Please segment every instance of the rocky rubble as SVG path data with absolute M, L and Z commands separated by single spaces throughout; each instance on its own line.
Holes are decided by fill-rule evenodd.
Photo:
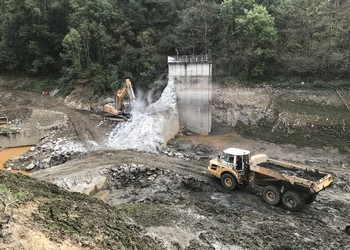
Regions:
M 115 204 L 121 201 L 128 203 L 131 202 L 158 202 L 163 203 L 178 202 L 186 191 L 199 192 L 210 189 L 208 183 L 198 179 L 199 178 L 189 175 L 182 175 L 177 173 L 173 170 L 163 169 L 156 167 L 150 167 L 142 165 L 130 164 L 124 164 L 118 167 L 114 167 L 110 169 L 111 178 L 109 180 L 109 185 L 112 190 L 112 198 L 110 202 Z M 119 195 L 120 200 L 116 199 Z
M 9 206 L 14 204 L 15 200 L 6 192 L 1 192 L 0 195 L 0 241 L 7 242 L 10 240 L 11 233 L 10 230 L 10 223 L 12 218 L 11 214 L 8 210 Z
M 66 139 L 59 138 L 55 140 L 50 140 L 43 142 L 39 143 L 36 147 L 32 147 L 28 152 L 19 156 L 11 158 L 10 160 L 6 162 L 5 167 L 9 169 L 18 169 L 22 170 L 43 169 L 49 168 L 54 166 L 62 164 L 76 157 L 87 153 L 87 148 L 83 144 L 76 142 L 70 141 Z
M 265 116 L 270 112 L 269 107 L 271 99 L 275 94 L 270 88 L 257 88 L 253 89 L 249 88 L 244 88 L 236 86 L 230 87 L 225 87 L 218 85 L 214 85 L 212 105 L 212 114 L 213 130 L 218 131 L 225 130 L 225 128 L 229 130 L 236 126 L 237 122 L 241 122 L 247 125 L 252 125 L 256 124 L 258 120 Z
M 178 140 L 180 139 L 176 140 L 170 140 L 167 145 L 167 149 L 162 150 L 161 152 L 171 157 L 176 157 L 181 159 L 194 160 L 202 162 L 207 163 L 209 159 L 211 159 L 213 155 L 213 150 L 209 147 L 205 145 L 201 144 L 194 144 L 193 142 L 184 140 Z

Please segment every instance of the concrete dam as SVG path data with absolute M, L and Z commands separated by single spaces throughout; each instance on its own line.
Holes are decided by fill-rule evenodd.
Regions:
M 206 55 L 192 55 L 188 56 L 168 56 L 168 72 L 169 77 L 173 77 L 174 79 L 180 123 L 181 128 L 200 134 L 206 135 L 211 132 L 211 110 L 212 88 L 212 65 L 211 58 Z

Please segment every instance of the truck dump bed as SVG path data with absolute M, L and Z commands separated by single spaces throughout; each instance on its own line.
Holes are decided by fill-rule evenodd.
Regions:
M 271 159 L 267 159 L 267 161 L 260 163 L 256 165 L 251 165 L 250 170 L 256 173 L 258 178 L 259 177 L 264 180 L 272 180 L 279 181 L 305 189 L 310 193 L 317 193 L 324 189 L 332 183 L 333 179 L 331 175 L 317 171 L 312 170 L 308 170 L 307 168 L 295 165 L 291 163 L 279 161 Z

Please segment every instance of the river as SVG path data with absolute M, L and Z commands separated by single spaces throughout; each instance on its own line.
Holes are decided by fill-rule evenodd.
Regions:
M 0 151 L 0 170 L 4 170 L 4 165 L 6 161 L 12 157 L 17 156 L 29 150 L 30 148 L 30 146 L 25 146 L 23 147 L 7 148 Z M 29 172 L 16 170 L 12 170 L 11 172 L 15 172 L 15 173 L 19 172 L 26 175 L 30 174 Z

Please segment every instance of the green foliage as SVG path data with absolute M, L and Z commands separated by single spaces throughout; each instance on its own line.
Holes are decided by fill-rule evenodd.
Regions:
M 68 92 L 76 80 L 84 75 L 90 75 L 97 91 L 107 91 L 109 79 L 130 77 L 133 82 L 147 85 L 167 70 L 166 57 L 175 54 L 176 49 L 180 54 L 198 54 L 212 52 L 213 58 L 214 74 L 224 77 L 239 77 L 245 79 L 266 79 L 277 76 L 327 80 L 335 80 L 348 79 L 350 63 L 350 29 L 349 22 L 350 4 L 346 1 L 312 0 L 189 0 L 132 0 L 128 1 L 100 0 L 53 0 L 49 1 L 35 0 L 0 0 L 0 73 L 40 75 L 55 75 L 59 73 L 62 77 L 58 86 Z
M 1 40 L 0 63 L 3 69 L 10 71 L 17 70 L 35 74 L 41 74 L 54 71 L 54 66 L 59 60 L 60 43 L 67 28 L 66 18 L 67 6 L 68 0 L 61 1 L 57 0 L 51 1 L 28 0 L 24 1 L 8 0 L 4 3 L 6 12 L 4 12 L 3 21 L 1 24 L 2 36 Z
M 31 82 L 23 87 L 23 89 L 30 90 L 36 92 L 49 91 L 51 91 L 57 88 L 58 88 L 58 80 L 54 79 L 42 79 L 44 80 L 40 80 Z
M 223 28 L 223 37 L 227 39 L 231 39 L 234 36 L 236 27 L 236 22 L 235 18 L 241 15 L 244 15 L 244 11 L 252 8 L 256 1 L 252 0 L 224 0 L 221 5 L 220 8 L 220 17 Z
M 27 193 L 23 191 L 18 191 L 20 192 L 15 193 L 15 198 L 19 201 L 25 201 L 27 198 Z
M 5 184 L 0 184 L 0 193 L 6 193 L 10 192 L 10 191 L 7 186 L 3 185 Z
M 3 134 L 12 133 L 12 130 L 9 128 L 5 126 L 0 126 L 0 134 Z M 0 189 L 1 191 L 1 186 Z
M 71 64 L 71 67 L 79 72 L 81 69 L 81 63 L 82 45 L 82 41 L 81 37 L 79 33 L 76 29 L 72 28 L 71 28 L 69 32 L 64 38 L 62 44 L 63 49 L 61 54 L 60 54 L 62 59 Z
M 222 37 L 224 38 L 223 43 L 225 54 L 231 55 L 232 59 L 229 58 L 225 63 L 233 63 L 238 71 L 242 72 L 245 77 L 265 77 L 266 65 L 270 63 L 275 57 L 275 44 L 277 37 L 277 32 L 275 26 L 274 19 L 268 12 L 266 7 L 257 4 L 252 0 L 248 1 L 238 0 L 229 0 L 223 2 L 220 8 L 220 16 L 222 21 L 223 27 Z
M 79 36 L 79 39 L 75 41 L 78 46 L 79 43 L 79 48 L 75 48 L 80 54 L 79 58 L 81 67 L 89 70 L 92 63 L 98 63 L 103 65 L 107 65 L 114 54 L 112 47 L 114 41 L 111 35 L 110 24 L 117 21 L 116 18 L 118 13 L 115 10 L 110 0 L 102 0 L 98 1 L 90 0 L 72 0 L 71 5 L 73 11 L 70 17 L 70 25 L 75 31 L 75 37 Z
M 94 89 L 96 93 L 103 94 L 114 90 L 111 85 L 114 81 L 115 83 L 118 78 L 118 72 L 117 68 L 113 65 L 109 65 L 107 68 L 103 68 L 101 65 L 97 64 L 92 64 L 91 66 L 91 70 L 93 77 L 92 77 Z
M 28 197 L 26 192 L 24 191 L 14 191 L 10 189 L 10 188 L 3 184 L 0 184 L 0 194 L 3 193 L 5 193 L 13 195 L 14 198 L 18 201 L 23 201 L 27 200 Z
M 349 65 L 349 59 L 346 55 L 349 51 L 349 43 L 346 45 L 342 42 L 344 38 L 348 40 L 348 30 L 349 32 L 348 19 L 343 15 L 350 12 L 342 10 L 339 1 L 338 5 L 327 0 L 318 1 L 314 0 L 305 1 L 301 0 L 293 1 L 289 0 L 283 2 L 278 11 L 276 18 L 280 32 L 279 46 L 279 54 L 280 72 L 301 76 L 305 76 L 330 80 L 337 78 L 343 78 L 344 74 L 348 75 L 343 69 Z M 343 2 L 345 8 L 348 3 Z
M 79 72 L 76 68 L 72 67 L 63 67 L 62 71 L 62 75 L 58 82 L 58 86 L 60 91 L 60 94 L 64 96 L 69 94 L 72 89 L 73 89 L 74 83 L 79 77 L 80 75 L 80 69 Z
M 254 5 L 251 10 L 244 10 L 244 15 L 241 15 L 236 18 L 235 23 L 237 24 L 235 33 L 242 42 L 246 42 L 256 44 L 272 43 L 276 41 L 276 35 L 277 33 L 274 27 L 274 19 L 267 11 L 265 7 L 258 5 Z
M 182 53 L 189 54 L 199 54 L 208 53 L 208 50 L 213 48 L 218 38 L 217 33 L 219 26 L 219 20 L 218 16 L 219 12 L 219 6 L 218 4 L 202 1 L 199 2 L 199 3 L 186 9 L 182 10 L 180 21 L 177 26 L 175 31 L 176 37 L 176 46 Z
M 127 78 L 138 79 L 148 82 L 153 78 L 155 78 L 158 73 L 157 69 L 157 65 L 161 62 L 165 62 L 164 57 L 163 61 L 158 58 L 154 47 L 149 47 L 141 48 L 137 49 L 129 45 L 125 50 L 125 51 L 120 61 L 118 69 L 121 79 Z

